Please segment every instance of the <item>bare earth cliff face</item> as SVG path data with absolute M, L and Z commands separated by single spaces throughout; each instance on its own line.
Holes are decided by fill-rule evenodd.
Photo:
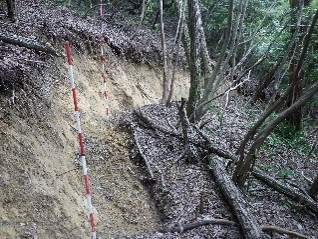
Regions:
M 1 189 L 0 200 L 0 238 L 10 239 L 23 238 L 89 238 L 89 232 L 84 185 L 78 158 L 78 146 L 71 92 L 70 93 L 67 65 L 64 57 L 49 58 L 18 47 L 3 44 L 2 53 L 4 58 L 9 59 L 26 57 L 31 62 L 23 63 L 22 69 L 28 72 L 27 76 L 19 75 L 24 81 L 12 87 L 7 83 L 10 79 L 2 80 L 8 88 L 0 95 L 0 185 Z M 110 100 L 111 117 L 106 116 L 102 94 L 104 87 L 102 83 L 98 51 L 98 47 L 94 48 L 95 54 L 86 54 L 75 45 L 84 43 L 79 41 L 72 45 L 72 49 L 79 104 L 90 178 L 94 209 L 98 231 L 102 238 L 120 237 L 157 230 L 159 217 L 146 189 L 136 177 L 136 167 L 129 159 L 130 144 L 128 129 L 113 122 L 119 112 L 147 104 L 158 103 L 162 93 L 161 74 L 148 66 L 130 63 L 115 56 L 107 45 L 106 68 L 109 74 L 107 84 Z M 4 29 L 20 33 L 18 29 L 28 28 L 33 24 L 26 20 L 29 16 L 22 11 L 18 25 L 3 25 Z M 179 73 L 176 89 L 176 96 L 186 95 L 188 78 Z M 35 4 L 27 5 L 25 10 L 42 11 L 36 18 L 43 20 L 44 15 L 49 16 L 57 14 Z M 56 49 L 63 55 L 63 39 L 60 39 Z M 31 28 L 35 37 L 43 38 L 38 28 Z M 71 21 L 77 20 L 72 16 Z
M 9 102 L 9 97 L 1 96 L 0 121 L 0 148 L 0 182 L 2 190 L 0 201 L 3 206 L 0 208 L 1 222 L 0 238 L 18 238 L 22 236 L 35 235 L 39 238 L 75 238 L 88 236 L 89 230 L 83 181 L 78 158 L 78 145 L 72 101 L 68 78 L 67 65 L 61 58 L 47 63 L 52 68 L 42 73 L 52 82 L 48 106 L 34 95 L 15 92 L 19 95 L 14 104 Z M 90 176 L 96 218 L 99 232 L 106 236 L 117 235 L 127 235 L 154 230 L 158 224 L 158 216 L 146 190 L 134 175 L 134 166 L 129 159 L 129 139 L 128 130 L 111 123 L 118 112 L 146 104 L 158 102 L 161 94 L 160 80 L 154 71 L 145 66 L 140 66 L 123 62 L 113 57 L 111 72 L 112 78 L 108 80 L 111 116 L 106 117 L 102 95 L 103 86 L 100 79 L 99 63 L 90 56 L 80 56 L 74 55 L 75 80 L 77 84 L 79 105 Z M 29 106 L 25 108 L 19 104 L 28 101 Z M 179 86 L 185 94 L 186 84 Z M 186 80 L 181 74 L 181 79 Z

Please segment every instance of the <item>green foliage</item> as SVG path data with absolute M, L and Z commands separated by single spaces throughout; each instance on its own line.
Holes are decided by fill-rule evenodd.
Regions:
M 285 167 L 281 167 L 276 169 L 276 173 L 277 177 L 282 178 L 288 178 L 293 175 L 293 171 L 290 169 Z
M 285 146 L 291 149 L 295 149 L 298 153 L 303 154 L 305 154 L 309 152 L 310 148 L 310 146 L 303 132 L 295 130 L 295 128 L 291 125 L 286 122 L 283 122 L 275 128 L 265 142 L 263 146 L 263 149 L 265 149 L 265 153 L 269 148 L 270 149 L 274 146 L 281 145 Z M 266 153 L 269 157 L 272 153 Z
M 210 110 L 212 113 L 216 113 L 218 109 L 217 105 L 215 103 L 211 103 L 210 106 Z

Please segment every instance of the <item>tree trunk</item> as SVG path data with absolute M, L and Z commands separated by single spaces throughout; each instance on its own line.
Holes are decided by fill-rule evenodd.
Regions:
M 168 106 L 170 104 L 173 92 L 174 92 L 174 84 L 176 72 L 177 65 L 179 57 L 179 55 L 181 47 L 181 41 L 183 33 L 184 15 L 184 0 L 180 0 L 178 4 L 179 5 L 178 10 L 179 8 L 179 18 L 176 33 L 174 41 L 175 47 L 177 49 L 172 51 L 173 53 L 176 52 L 175 54 L 174 63 L 172 58 L 171 60 L 172 68 L 172 73 L 170 83 L 169 93 L 168 98 L 166 104 Z M 184 50 L 186 47 L 187 46 L 184 46 Z
M 239 187 L 243 187 L 248 175 L 258 150 L 267 137 L 278 124 L 298 110 L 310 100 L 313 95 L 317 93 L 318 87 L 318 82 L 314 83 L 301 97 L 301 98 L 292 105 L 286 109 L 281 113 L 264 128 L 264 130 L 259 133 L 254 142 L 250 148 L 248 153 L 244 158 L 244 149 L 246 144 L 251 137 L 255 135 L 256 131 L 259 127 L 265 120 L 269 116 L 266 116 L 267 113 L 275 108 L 282 99 L 279 99 L 269 111 L 264 114 L 247 134 L 244 138 L 237 153 L 241 155 L 237 166 L 234 172 L 233 180 Z M 294 75 L 298 76 L 301 69 L 306 56 L 312 34 L 314 30 L 316 23 L 318 19 L 318 9 L 317 9 L 310 26 L 304 38 L 302 49 L 300 56 L 295 68 Z M 288 96 L 293 89 L 300 79 L 297 76 L 289 87 L 284 95 L 284 97 Z
M 246 180 L 248 176 L 248 172 L 251 170 L 258 151 L 261 146 L 266 139 L 276 126 L 296 111 L 305 105 L 318 91 L 318 81 L 310 87 L 295 103 L 288 108 L 284 110 L 284 111 L 277 115 L 277 117 L 267 124 L 267 125 L 256 137 L 247 154 L 244 159 L 240 159 L 236 168 L 233 175 L 233 181 L 242 189 Z
M 303 78 L 303 73 L 301 69 L 297 70 L 297 66 L 300 56 L 302 46 L 301 41 L 297 41 L 299 42 L 295 42 L 295 51 L 290 53 L 291 57 L 291 63 L 289 67 L 289 84 L 294 84 L 294 87 L 286 102 L 286 106 L 289 107 L 295 102 L 296 102 L 301 95 L 302 89 L 303 88 L 302 81 L 298 80 L 298 78 Z M 286 119 L 296 130 L 300 131 L 302 128 L 302 108 L 300 108 L 296 111 Z M 297 9 L 298 7 L 302 7 L 303 5 L 308 6 L 311 1 L 307 1 L 301 0 L 290 0 L 290 7 L 292 11 L 293 17 L 293 24 L 296 25 L 290 29 L 293 34 L 296 30 L 297 24 L 296 14 L 293 14 Z M 303 30 L 299 32 L 302 36 L 304 31 Z M 304 37 L 300 37 L 301 40 Z M 297 80 L 297 83 L 293 83 L 296 82 Z
M 236 153 L 240 156 L 241 161 L 244 157 L 244 150 L 246 145 L 250 139 L 256 134 L 257 130 L 271 114 L 273 112 L 282 106 L 282 105 L 292 91 L 293 85 L 290 85 L 282 96 L 272 104 L 269 104 L 268 108 L 248 132 L 244 137 L 240 144 L 240 146 Z M 286 52 L 291 50 L 296 38 L 298 30 L 293 36 L 282 59 L 276 64 L 275 69 L 271 70 L 268 74 L 265 80 L 259 86 L 252 100 L 252 101 L 256 101 L 258 96 L 262 90 L 266 88 L 272 80 L 279 81 L 279 79 L 283 70 L 283 66 L 286 61 L 288 57 L 288 52 Z M 300 23 L 301 18 L 302 8 L 300 8 L 298 16 L 298 22 Z M 295 84 L 296 82 L 292 82 Z
M 309 193 L 312 198 L 316 201 L 317 201 L 318 187 L 318 175 L 317 175 L 309 190 Z
M 217 184 L 220 188 L 228 203 L 232 208 L 238 220 L 244 235 L 244 238 L 249 239 L 253 239 L 264 238 L 264 235 L 259 226 L 256 219 L 253 214 L 253 213 L 249 211 L 249 207 L 241 192 L 240 192 L 227 175 L 227 174 L 216 157 L 209 160 L 209 167 Z
M 197 0 L 188 0 L 188 28 L 189 38 L 190 42 L 189 43 L 190 48 L 188 61 L 190 72 L 190 85 L 188 101 L 187 108 L 187 113 L 189 117 L 194 113 L 200 96 L 201 85 L 200 81 L 201 75 L 201 67 L 199 55 L 200 47 L 199 43 L 200 43 L 199 35 L 198 20 L 198 13 L 196 8 Z
M 166 44 L 164 27 L 163 10 L 163 0 L 160 0 L 160 17 L 161 35 L 161 39 L 163 63 L 163 88 L 162 99 L 162 103 L 166 103 L 168 98 L 169 91 L 168 72 L 167 57 Z
M 8 18 L 10 18 L 14 23 L 15 19 L 15 0 L 6 0 L 7 7 L 8 11 Z

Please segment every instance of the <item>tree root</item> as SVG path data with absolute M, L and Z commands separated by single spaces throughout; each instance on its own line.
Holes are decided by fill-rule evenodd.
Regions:
M 149 161 L 144 153 L 142 152 L 141 147 L 139 143 L 137 132 L 135 129 L 134 135 L 134 139 L 139 153 L 144 162 L 145 167 L 146 165 L 147 171 L 150 177 L 150 181 L 155 181 L 155 179 L 153 171 L 152 171 L 148 161 Z
M 44 44 L 44 43 L 20 36 L 12 34 L 1 32 L 0 33 L 0 41 L 2 41 L 9 44 L 16 45 L 21 47 L 25 47 L 29 49 L 31 49 L 37 52 L 44 52 L 54 56 L 60 56 L 56 51 L 56 50 L 51 47 Z
M 170 232 L 174 233 L 174 232 L 178 233 L 182 233 L 191 230 L 195 229 L 202 226 L 213 225 L 215 225 L 236 226 L 237 224 L 236 222 L 224 219 L 211 219 L 207 220 L 201 220 L 190 223 L 185 224 L 178 226 L 172 227 L 168 229 L 162 230 L 161 232 L 165 233 Z M 287 235 L 291 237 L 296 237 L 302 239 L 311 239 L 311 238 L 303 234 L 293 231 L 289 230 L 279 227 L 275 226 L 264 225 L 260 226 L 260 228 L 263 232 L 268 234 L 273 233 L 283 234 Z

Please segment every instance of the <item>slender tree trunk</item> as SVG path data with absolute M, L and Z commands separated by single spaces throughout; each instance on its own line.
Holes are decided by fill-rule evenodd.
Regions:
M 15 19 L 15 0 L 6 0 L 7 7 L 8 11 L 8 18 L 10 18 L 14 23 Z
M 291 56 L 291 63 L 289 67 L 289 84 L 291 84 L 297 80 L 297 84 L 294 84 L 294 87 L 292 93 L 288 98 L 286 103 L 287 107 L 291 106 L 294 102 L 296 102 L 301 95 L 302 91 L 303 85 L 302 81 L 298 80 L 298 78 L 303 78 L 304 75 L 302 70 L 301 69 L 297 70 L 297 65 L 300 60 L 301 46 L 301 41 L 298 41 L 298 44 L 296 41 L 295 46 L 295 50 Z M 290 124 L 294 126 L 295 130 L 299 130 L 298 131 L 302 129 L 302 109 L 300 108 L 295 112 L 287 118 L 287 120 Z M 293 13 L 298 7 L 302 7 L 305 3 L 305 6 L 308 6 L 311 2 L 311 0 L 290 0 L 290 7 Z M 290 29 L 293 34 L 296 30 L 295 31 L 297 19 L 294 18 L 293 22 L 295 26 Z M 299 32 L 302 36 L 304 31 L 303 30 Z M 293 16 L 295 16 L 294 13 Z
M 200 81 L 201 75 L 201 67 L 199 55 L 200 49 L 200 41 L 198 38 L 199 34 L 199 30 L 197 26 L 197 13 L 196 8 L 197 0 L 188 0 L 188 27 L 189 41 L 190 39 L 189 46 L 189 56 L 188 61 L 190 72 L 190 85 L 188 101 L 187 108 L 187 113 L 190 117 L 195 111 L 198 101 L 200 97 L 200 91 L 201 85 Z
M 303 13 L 303 2 L 302 2 L 299 7 L 297 14 L 294 31 L 292 36 L 287 47 L 283 56 L 278 62 L 275 66 L 274 69 L 270 70 L 264 81 L 262 81 L 260 85 L 258 87 L 252 99 L 252 102 L 256 102 L 260 97 L 261 94 L 264 89 L 266 89 L 271 82 L 275 81 L 275 85 L 277 89 L 280 83 L 280 79 L 283 77 L 284 66 L 289 57 L 292 57 L 296 43 L 296 41 L 299 31 L 302 17 Z M 273 93 L 276 95 L 276 92 Z M 275 95 L 274 98 L 275 100 Z
M 183 33 L 184 15 L 184 0 L 180 0 L 176 3 L 179 5 L 179 18 L 176 33 L 175 37 L 174 44 L 176 44 L 176 55 L 173 63 L 173 59 L 171 60 L 171 64 L 173 64 L 172 73 L 170 83 L 169 93 L 166 105 L 169 105 L 171 100 L 174 89 L 174 84 L 176 71 L 181 45 L 181 41 Z M 173 51 L 174 53 L 174 48 Z
M 244 156 L 244 150 L 248 141 L 256 134 L 257 130 L 263 123 L 267 118 L 291 93 L 294 88 L 294 84 L 297 84 L 300 79 L 297 77 L 288 88 L 283 96 L 274 103 L 262 116 L 254 125 L 245 136 L 241 143 L 239 148 L 236 153 L 240 155 L 240 159 L 236 168 L 233 176 L 233 180 L 237 182 L 238 185 L 243 186 L 246 179 L 247 178 L 247 174 L 250 169 L 252 162 L 256 155 L 259 148 L 264 141 L 258 141 L 259 145 L 254 145 L 258 138 L 257 136 L 251 147 L 247 156 Z M 310 26 L 304 38 L 302 49 L 299 59 L 295 68 L 295 73 L 297 76 L 300 71 L 306 56 L 309 45 L 310 40 L 316 23 L 318 19 L 318 8 L 313 18 Z M 298 104 L 298 100 L 297 102 L 281 113 L 288 111 L 296 105 Z M 286 117 L 290 116 L 292 114 L 286 114 Z M 302 107 L 294 108 L 296 112 L 296 110 Z M 244 178 L 239 180 L 241 181 L 238 182 L 240 177 Z M 267 135 L 264 140 L 266 139 Z
M 166 47 L 165 32 L 164 26 L 163 9 L 163 0 L 160 0 L 160 16 L 161 34 L 161 40 L 163 59 L 163 86 L 162 103 L 166 103 L 168 98 L 169 90 L 168 74 L 167 55 Z
M 317 201 L 318 187 L 318 175 L 317 175 L 309 190 L 309 195 L 316 201 Z
M 255 162 L 258 151 L 261 146 L 266 139 L 276 126 L 282 122 L 288 117 L 296 111 L 305 105 L 318 91 L 318 81 L 310 87 L 294 104 L 289 107 L 279 114 L 277 116 L 275 119 L 268 123 L 266 127 L 257 135 L 255 140 L 251 146 L 247 154 L 243 160 L 239 160 L 237 167 L 235 169 L 233 176 L 233 181 L 242 189 L 246 180 L 248 176 L 248 173 L 252 168 Z

